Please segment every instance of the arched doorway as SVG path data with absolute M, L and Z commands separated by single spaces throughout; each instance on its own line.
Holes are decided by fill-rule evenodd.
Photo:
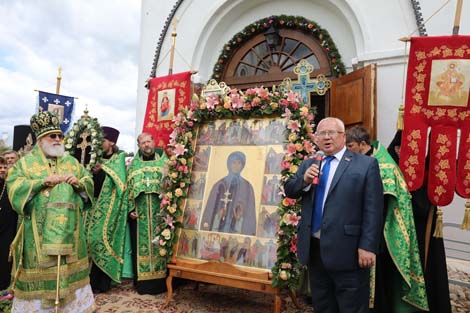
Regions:
M 300 60 L 305 59 L 315 67 L 309 76 L 313 80 L 317 75 L 322 74 L 332 81 L 332 89 L 324 95 L 311 94 L 310 103 L 316 114 L 315 122 L 326 116 L 335 116 L 342 119 L 347 126 L 360 124 L 364 126 L 370 131 L 372 138 L 375 138 L 376 131 L 375 65 L 344 76 L 345 68 L 334 42 L 328 32 L 315 23 L 302 17 L 288 16 L 271 16 L 257 21 L 247 26 L 240 32 L 236 34 L 225 44 L 217 62 L 214 67 L 212 78 L 224 82 L 232 88 L 245 89 L 258 86 L 271 87 L 280 84 L 284 78 L 298 79 L 292 70 Z M 275 44 L 266 37 L 274 31 L 278 37 Z

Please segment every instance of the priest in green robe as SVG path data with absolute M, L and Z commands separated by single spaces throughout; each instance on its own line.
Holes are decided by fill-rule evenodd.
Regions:
M 126 207 L 123 203 L 123 197 L 125 192 L 126 174 L 125 156 L 124 152 L 119 150 L 116 144 L 119 135 L 119 131 L 111 127 L 102 127 L 103 135 L 103 152 L 101 164 L 96 165 L 93 169 L 93 178 L 95 186 L 94 193 L 95 203 L 92 209 L 87 216 L 87 239 L 90 256 L 92 263 L 90 277 L 90 282 L 94 293 L 107 292 L 111 286 L 111 282 L 120 283 L 122 276 L 124 260 L 124 252 L 125 238 L 127 214 Z
M 162 185 L 162 177 L 168 158 L 163 150 L 155 147 L 154 139 L 150 133 L 143 133 L 138 136 L 137 141 L 139 149 L 137 155 L 130 164 L 127 181 L 129 222 L 131 236 L 134 276 L 134 286 L 139 294 L 158 294 L 166 291 L 165 279 L 166 277 L 166 263 L 165 258 L 160 256 L 157 246 L 151 242 L 155 237 L 155 228 L 158 223 L 157 219 L 161 218 L 159 214 L 160 208 L 160 196 Z
M 383 234 L 375 268 L 371 274 L 371 300 L 370 305 L 375 313 L 401 313 L 423 311 L 428 311 L 428 305 L 423 272 L 420 259 L 416 230 L 414 222 L 411 198 L 402 174 L 398 166 L 388 152 L 386 148 L 377 141 L 371 142 L 369 132 L 363 126 L 355 126 L 347 131 L 346 142 L 349 149 L 355 152 L 371 156 L 377 159 L 383 184 L 385 204 L 384 209 L 384 221 Z
M 64 154 L 63 136 L 58 117 L 52 113 L 45 111 L 33 115 L 31 119 L 31 127 L 37 138 L 37 144 L 31 152 L 16 162 L 7 178 L 8 195 L 13 208 L 19 214 L 19 225 L 17 234 L 11 245 L 10 251 L 13 261 L 11 289 L 14 293 L 12 312 L 38 312 L 56 306 L 60 312 L 92 312 L 94 308 L 94 300 L 89 281 L 89 264 L 84 229 L 81 218 L 82 212 L 91 206 L 93 191 L 93 181 L 90 175 L 76 159 Z

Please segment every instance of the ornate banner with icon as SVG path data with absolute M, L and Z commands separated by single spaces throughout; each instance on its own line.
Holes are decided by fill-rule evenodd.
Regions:
M 405 103 L 404 124 L 400 158 L 400 165 L 406 180 L 408 188 L 412 191 L 421 187 L 426 179 L 428 186 L 428 195 L 432 203 L 441 206 L 448 205 L 453 199 L 455 191 L 464 198 L 470 198 L 470 108 L 469 104 L 470 76 L 470 36 L 444 36 L 440 37 L 412 37 L 409 57 Z M 460 129 L 460 142 L 457 138 Z M 425 152 L 429 146 L 429 154 Z
M 190 101 L 190 85 L 191 71 L 160 77 L 153 78 L 149 82 L 149 91 L 147 105 L 143 127 L 143 131 L 152 134 L 155 142 L 156 146 L 165 149 L 169 141 L 169 136 L 173 129 L 172 120 L 182 108 L 188 106 Z
M 38 97 L 39 105 L 38 109 L 41 111 L 49 111 L 55 113 L 58 117 L 60 122 L 60 126 L 63 133 L 66 133 L 70 127 L 71 123 L 74 106 L 74 97 L 67 96 L 44 92 L 42 91 L 38 91 Z

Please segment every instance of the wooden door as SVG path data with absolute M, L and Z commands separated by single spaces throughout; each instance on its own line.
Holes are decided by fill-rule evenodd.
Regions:
M 372 139 L 376 139 L 376 112 L 377 108 L 376 93 L 376 64 L 372 64 L 357 70 L 332 81 L 329 116 L 338 118 L 342 120 L 347 128 L 357 125 L 363 125 L 369 132 Z

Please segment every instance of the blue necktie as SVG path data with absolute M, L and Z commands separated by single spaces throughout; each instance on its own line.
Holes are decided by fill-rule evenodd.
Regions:
M 334 157 L 335 156 L 329 156 L 325 158 L 325 162 L 321 169 L 321 173 L 318 185 L 316 186 L 314 202 L 314 213 L 312 216 L 312 233 L 317 232 L 321 227 L 322 216 L 323 206 L 323 199 L 325 195 L 328 177 L 329 176 L 330 164 Z

